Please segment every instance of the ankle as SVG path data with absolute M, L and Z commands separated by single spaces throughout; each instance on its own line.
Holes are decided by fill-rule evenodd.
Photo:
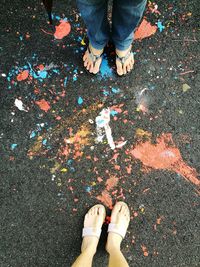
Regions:
M 113 233 L 109 233 L 107 242 L 106 247 L 106 249 L 108 253 L 112 253 L 112 251 L 117 251 L 115 250 L 119 251 L 122 249 L 120 248 L 122 239 L 121 236 L 120 236 L 117 234 Z
M 104 49 L 98 49 L 94 48 L 90 43 L 89 46 L 90 52 L 91 50 L 93 54 L 96 55 L 101 55 L 102 54 Z
M 117 253 L 115 252 L 121 251 L 120 244 L 113 244 L 115 243 L 112 244 L 110 243 L 106 245 L 106 251 L 110 254 Z
M 89 245 L 87 246 L 82 249 L 82 253 L 86 253 L 87 255 L 94 256 L 96 253 L 97 249 L 92 246 L 93 245 Z

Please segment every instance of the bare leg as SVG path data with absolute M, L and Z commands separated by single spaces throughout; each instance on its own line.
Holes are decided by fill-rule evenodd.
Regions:
M 121 251 L 120 247 L 122 240 L 122 236 L 117 233 L 111 232 L 109 232 L 106 247 L 106 249 L 109 254 L 109 267 L 127 267 L 129 266 Z M 115 206 L 112 212 L 111 219 L 111 223 L 112 223 L 116 224 L 119 228 L 123 228 L 127 229 L 130 219 L 130 213 L 127 205 L 123 202 L 118 202 Z
M 99 239 L 97 236 L 91 235 L 89 236 L 84 236 L 81 248 L 81 253 L 72 266 L 73 267 L 91 267 L 92 263 L 93 257 L 96 252 L 97 247 Z M 84 223 L 84 227 L 90 228 L 94 228 L 94 233 L 97 229 L 101 229 L 103 223 L 105 218 L 105 209 L 103 205 L 94 205 L 88 212 L 85 216 Z

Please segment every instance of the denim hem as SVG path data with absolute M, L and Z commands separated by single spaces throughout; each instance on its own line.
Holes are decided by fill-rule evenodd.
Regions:
M 121 42 L 118 42 L 114 41 L 115 47 L 117 49 L 121 51 L 127 50 L 132 44 L 133 43 L 133 39 L 128 42 L 127 40 L 124 44 L 124 42 L 119 43 Z
M 89 42 L 92 47 L 98 50 L 100 50 L 104 49 L 105 45 L 106 47 L 107 42 L 103 45 L 97 44 L 97 43 L 92 41 L 92 40 L 89 39 Z

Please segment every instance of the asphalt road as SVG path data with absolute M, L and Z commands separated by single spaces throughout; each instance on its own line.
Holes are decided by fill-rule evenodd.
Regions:
M 156 6 L 150 3 L 145 12 L 146 21 L 159 27 L 154 35 L 134 42 L 135 62 L 134 70 L 124 78 L 116 75 L 114 52 L 112 43 L 106 48 L 100 73 L 96 76 L 88 73 L 83 67 L 82 58 L 87 42 L 85 27 L 76 8 L 75 1 L 58 1 L 53 5 L 54 23 L 53 27 L 47 23 L 48 19 L 43 6 L 39 1 L 8 1 L 2 0 L 0 4 L 1 22 L 0 59 L 0 113 L 1 117 L 0 138 L 0 267 L 69 267 L 80 252 L 82 222 L 87 209 L 97 203 L 103 203 L 106 207 L 109 216 L 112 207 L 117 200 L 127 201 L 131 211 L 131 220 L 127 235 L 122 246 L 122 250 L 130 265 L 140 267 L 191 267 L 200 266 L 200 224 L 199 196 L 200 150 L 200 114 L 199 39 L 198 25 L 199 5 L 198 0 L 186 1 L 155 1 L 159 9 L 152 11 Z M 97 137 L 101 135 L 97 130 L 96 119 L 106 108 L 110 117 L 109 125 L 112 131 L 111 141 L 106 137 L 104 127 L 100 128 L 104 136 L 101 142 L 97 142 Z M 105 223 L 98 252 L 95 257 L 94 266 L 107 266 L 108 255 L 105 251 L 106 233 L 107 226 Z M 61 18 L 67 18 L 72 30 L 67 36 L 60 40 L 54 38 L 55 27 Z

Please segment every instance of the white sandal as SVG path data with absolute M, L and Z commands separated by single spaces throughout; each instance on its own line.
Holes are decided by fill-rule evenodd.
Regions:
M 123 240 L 126 234 L 127 230 L 130 220 L 129 218 L 129 221 L 127 225 L 121 225 L 114 223 L 111 222 L 108 227 L 108 232 L 116 233 L 117 234 L 121 236 Z M 126 203 L 120 201 L 119 203 L 118 201 L 114 208 L 117 208 L 116 205 L 126 205 L 128 207 Z M 111 216 L 112 218 L 112 213 Z
M 102 229 L 98 227 L 99 228 L 91 227 L 84 227 L 82 230 L 82 237 L 89 236 L 97 236 L 95 237 L 100 238 L 101 233 Z M 106 216 L 106 211 L 104 206 L 104 213 L 102 215 L 101 220 L 102 218 L 101 226 L 102 226 Z M 92 207 L 92 208 L 96 206 L 97 207 L 101 205 L 98 204 Z M 103 206 L 102 204 L 101 207 Z

